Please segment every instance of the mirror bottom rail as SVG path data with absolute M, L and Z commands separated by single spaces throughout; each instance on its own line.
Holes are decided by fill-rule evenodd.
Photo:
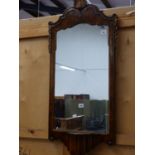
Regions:
M 69 151 L 70 151 L 71 155 L 85 155 L 83 154 L 87 153 L 94 148 L 99 144 L 103 142 L 107 142 L 108 144 L 112 144 L 112 139 L 109 138 L 111 137 L 110 135 L 98 134 L 94 132 L 84 131 L 79 131 L 79 132 L 71 130 L 72 131 L 64 130 L 53 129 L 52 131 L 52 135 L 54 135 L 54 138 L 59 139 L 63 142 Z

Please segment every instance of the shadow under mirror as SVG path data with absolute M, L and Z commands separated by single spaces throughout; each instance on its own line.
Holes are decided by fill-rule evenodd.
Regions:
M 55 101 L 54 105 L 55 117 L 55 130 L 60 131 L 74 131 L 82 133 L 90 132 L 89 133 L 109 134 L 109 59 L 108 26 L 96 26 L 85 24 L 80 24 L 71 28 L 65 29 L 67 30 L 62 30 L 57 33 L 57 48 L 56 53 L 55 76 Z

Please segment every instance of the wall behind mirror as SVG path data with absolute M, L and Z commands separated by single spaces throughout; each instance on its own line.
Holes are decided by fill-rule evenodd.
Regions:
M 108 116 L 109 112 L 109 57 L 108 34 L 108 26 L 93 26 L 86 24 L 80 24 L 74 27 L 64 30 L 59 31 L 57 34 L 57 49 L 56 53 L 55 76 L 55 127 L 56 130 L 75 130 L 80 132 L 82 131 L 99 133 L 104 134 L 108 134 L 109 130 L 109 120 Z

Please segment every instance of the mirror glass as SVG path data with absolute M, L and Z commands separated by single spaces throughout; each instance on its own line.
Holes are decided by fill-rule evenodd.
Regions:
M 108 26 L 96 26 L 85 24 L 80 24 L 70 28 L 57 32 L 57 48 L 56 52 L 55 75 L 55 101 L 54 105 L 55 117 L 55 130 L 64 131 L 89 132 L 93 132 L 103 134 L 108 134 L 109 130 L 109 57 L 108 34 Z

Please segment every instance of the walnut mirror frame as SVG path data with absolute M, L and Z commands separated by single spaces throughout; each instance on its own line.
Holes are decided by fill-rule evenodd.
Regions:
M 107 16 L 95 6 L 87 3 L 85 0 L 75 0 L 73 8 L 67 9 L 57 22 L 53 23 L 54 22 L 49 22 L 49 42 L 50 64 L 50 80 L 49 103 L 49 139 L 61 139 L 68 148 L 72 155 L 83 155 L 88 152 L 95 146 L 101 142 L 105 142 L 109 144 L 115 144 L 115 55 L 116 45 L 117 21 L 117 17 L 114 13 L 112 16 Z M 54 130 L 55 123 L 54 108 L 55 97 L 54 93 L 55 87 L 55 70 L 56 48 L 57 32 L 75 26 L 79 24 L 85 24 L 101 26 L 105 25 L 108 26 L 109 32 L 108 40 L 109 46 L 109 101 L 110 105 L 109 106 L 109 133 L 104 135 L 95 133 L 85 132 L 84 133 L 76 132 L 58 131 Z

